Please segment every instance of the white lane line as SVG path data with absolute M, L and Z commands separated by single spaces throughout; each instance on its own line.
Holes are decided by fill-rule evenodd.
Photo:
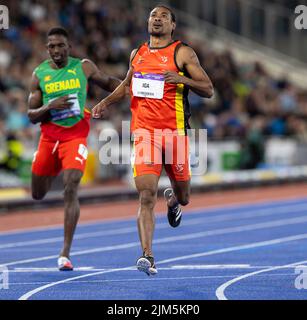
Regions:
M 76 284 L 86 284 L 97 283 L 120 282 L 127 283 L 125 282 L 146 281 L 159 281 L 180 280 L 199 279 L 232 278 L 238 276 L 234 274 L 232 275 L 210 275 L 202 276 L 168 277 L 158 277 L 152 278 L 153 277 L 132 278 L 116 279 L 94 280 L 77 280 L 72 283 Z M 49 283 L 45 281 L 39 282 L 10 282 L 10 286 L 29 285 L 43 285 Z M 284 276 L 293 276 L 292 274 L 286 273 L 277 273 L 270 275 L 259 275 L 259 277 L 266 277 L 270 278 Z M 159 268 L 159 270 L 170 270 L 170 268 Z M 135 269 L 127 271 L 136 271 Z
M 174 265 L 170 267 L 166 268 L 160 268 L 159 266 L 159 270 L 187 270 L 191 269 L 196 270 L 204 270 L 204 269 L 208 270 L 227 269 L 260 269 L 276 267 L 277 266 L 263 266 L 265 265 L 259 266 L 254 266 L 247 264 L 234 264 L 214 265 L 199 265 L 195 264 L 193 265 Z
M 262 268 L 262 270 L 264 266 L 256 266 L 254 267 L 248 264 L 221 264 L 217 265 L 176 265 L 166 268 L 159 268 L 159 270 L 201 270 L 205 269 L 209 270 L 222 269 L 253 269 Z M 58 268 L 15 268 L 8 271 L 11 273 L 17 273 L 21 272 L 21 273 L 44 272 L 57 272 L 58 274 Z M 80 267 L 78 268 L 74 268 L 74 271 L 104 271 L 109 269 L 111 268 L 99 268 L 99 269 L 92 267 Z
M 15 268 L 8 271 L 11 273 L 23 273 L 46 272 L 59 272 L 59 269 L 57 268 Z M 98 270 L 93 267 L 77 267 L 79 268 L 74 268 L 74 271 L 87 271 L 85 272 L 92 271 L 98 271 L 107 270 L 105 269 L 100 269 Z
M 15 229 L 7 231 L 1 231 L 0 233 L 0 237 L 5 236 L 7 236 L 25 234 L 39 233 L 47 231 L 56 231 L 54 230 L 61 231 L 63 228 L 63 224 L 56 224 L 54 225 L 42 226 L 27 228 Z M 95 226 L 100 224 L 103 225 L 116 223 L 125 222 L 134 219 L 134 217 L 128 216 L 130 217 L 112 218 L 108 219 L 92 220 L 89 222 L 79 222 L 78 225 L 79 228 L 83 228 Z
M 131 233 L 136 231 L 136 227 L 125 227 L 127 228 L 123 228 L 107 230 L 94 232 L 90 232 L 81 234 L 77 234 L 74 236 L 74 240 L 77 240 L 89 238 L 99 237 L 103 236 L 116 235 Z M 59 237 L 55 237 L 37 240 L 26 241 L 9 243 L 0 245 L 0 249 L 4 249 L 11 248 L 29 246 L 34 245 L 47 244 L 61 242 L 63 241 L 63 236 Z
M 242 245 L 234 246 L 227 248 L 218 249 L 210 251 L 199 253 L 193 254 L 167 259 L 160 261 L 160 263 L 167 263 L 184 260 L 197 258 L 211 255 L 215 254 L 226 253 L 241 250 L 254 248 L 283 243 L 286 242 L 296 241 L 300 240 L 307 239 L 307 233 L 303 234 L 301 234 L 269 240 L 258 242 L 246 244 Z
M 257 242 L 236 246 L 229 247 L 216 250 L 208 251 L 195 254 L 180 256 L 169 259 L 162 260 L 157 262 L 157 265 L 165 264 L 171 262 L 178 261 L 200 257 L 224 253 L 232 252 L 241 250 L 267 246 L 284 243 L 286 242 L 302 240 L 307 239 L 307 233 L 303 234 L 299 234 L 291 236 L 273 239 L 265 241 Z M 131 267 L 113 269 L 109 270 L 92 273 L 66 279 L 50 283 L 46 285 L 37 288 L 28 292 L 21 296 L 18 300 L 27 300 L 34 295 L 44 290 L 54 286 L 72 281 L 103 274 L 115 272 L 128 270 L 136 267 L 134 266 L 129 266 Z
M 102 252 L 106 252 L 116 250 L 127 249 L 139 246 L 139 242 L 132 242 L 130 243 L 117 245 L 102 247 L 92 249 L 82 250 L 71 253 L 70 257 L 71 256 L 76 256 L 94 253 Z M 45 256 L 41 257 L 22 260 L 19 260 L 6 263 L 2 263 L 0 264 L 7 267 L 9 266 L 23 264 L 35 262 L 44 261 L 58 258 L 58 255 L 48 255 L 50 256 Z
M 286 213 L 292 214 L 293 213 L 307 212 L 307 205 L 297 205 L 295 206 L 285 206 L 281 208 L 272 210 L 272 208 L 269 208 L 257 210 L 255 209 L 244 212 L 242 212 L 231 214 L 224 214 L 213 217 L 195 218 L 191 218 L 185 221 L 183 226 L 188 226 L 197 225 L 203 223 L 219 222 L 232 221 L 252 218 L 253 217 L 260 217 L 271 216 Z M 136 231 L 136 226 L 132 227 L 128 227 L 101 231 L 78 234 L 74 235 L 74 240 L 79 240 L 112 235 L 119 235 L 131 233 Z M 34 245 L 55 243 L 64 241 L 62 236 L 60 237 L 55 237 L 37 240 L 14 242 L 0 245 L 0 249 L 5 249 L 12 248 L 29 246 Z M 156 223 L 156 229 L 166 229 L 170 226 L 166 223 Z
M 253 201 L 250 203 L 240 203 L 242 202 L 233 203 L 230 205 L 215 205 L 204 207 L 199 207 L 191 209 L 184 211 L 188 214 L 203 214 L 202 211 L 206 210 L 206 214 L 214 214 L 223 210 L 227 211 L 242 210 L 249 210 L 250 207 L 258 207 L 262 208 L 262 207 L 268 206 L 267 210 L 272 209 L 277 210 L 275 209 L 281 208 L 289 204 L 289 208 L 297 205 L 297 202 L 306 202 L 307 198 L 303 197 L 298 197 L 294 196 L 286 200 L 260 201 Z M 30 228 L 18 229 L 7 231 L 1 231 L 0 236 L 12 235 L 16 235 L 24 233 L 31 233 L 56 230 L 60 230 L 64 227 L 61 223 L 60 224 L 42 227 L 34 227 Z M 114 218 L 101 220 L 96 220 L 88 222 L 80 222 L 78 225 L 79 228 L 88 227 L 95 225 L 100 224 L 104 225 L 108 223 L 116 223 L 126 221 L 134 220 L 134 217 L 129 216 L 129 217 Z M 165 215 L 165 212 L 159 212 L 155 214 L 160 217 Z M 298 205 L 307 206 L 303 203 Z M 264 209 L 257 209 L 262 210 Z
M 92 273 L 70 278 L 67 278 L 67 279 L 55 282 L 49 283 L 43 286 L 37 288 L 28 292 L 21 296 L 18 300 L 28 300 L 29 298 L 37 293 L 42 291 L 46 289 L 54 286 L 59 284 L 63 284 L 71 281 L 86 278 L 92 276 L 98 275 L 115 272 L 128 270 L 132 268 L 133 267 L 129 267 L 125 268 L 119 268 L 101 271 Z
M 155 277 L 157 278 L 150 277 L 134 278 L 116 279 L 94 280 L 88 280 L 84 281 L 80 280 L 77 280 L 72 283 L 76 284 L 84 284 L 97 283 L 118 282 L 124 282 L 145 281 L 154 281 L 175 280 L 196 279 L 217 278 L 230 278 L 235 276 L 237 275 L 227 275 L 211 276 L 207 275 L 209 276 L 201 276 L 179 277 Z M 38 282 L 40 281 L 36 282 L 10 282 L 10 286 L 19 285 L 41 285 L 48 284 L 48 282 L 44 281 Z M 118 272 L 121 271 L 127 271 L 125 270 L 118 270 Z M 137 271 L 133 268 L 133 272 Z
M 248 264 L 236 264 L 214 265 L 199 265 L 175 265 L 168 267 L 159 267 L 159 270 L 218 270 L 223 269 L 221 270 L 228 269 L 256 269 L 273 268 L 278 266 L 252 266 Z M 29 273 L 54 272 L 58 273 L 59 272 L 58 268 L 15 268 L 9 270 L 9 273 Z M 105 271 L 111 268 L 105 268 L 83 267 L 75 268 L 74 267 L 74 271 L 79 272 L 88 272 Z M 284 265 L 283 268 L 287 268 Z M 130 270 L 134 270 L 134 268 Z
M 227 264 L 211 265 L 207 265 L 193 264 L 191 265 L 175 265 L 170 268 L 170 269 L 175 270 L 197 270 L 216 269 L 237 269 L 256 268 L 254 267 L 253 267 L 248 264 Z
M 194 239 L 206 237 L 211 236 L 222 235 L 234 233 L 240 233 L 240 232 L 271 228 L 286 226 L 307 222 L 307 217 L 298 217 L 300 218 L 295 218 L 276 220 L 271 222 L 267 222 L 247 225 L 225 228 L 212 230 L 190 234 L 186 234 L 178 236 L 168 237 L 163 238 L 155 240 L 153 243 L 156 244 L 173 243 L 177 241 L 181 241 Z M 129 243 L 95 248 L 72 252 L 70 256 L 76 256 L 88 254 L 104 252 L 131 248 L 139 246 L 139 241 Z M 8 267 L 14 265 L 29 263 L 40 261 L 44 261 L 58 258 L 58 255 L 52 255 L 48 256 L 29 259 L 15 261 L 1 264 Z
M 294 267 L 302 264 L 302 265 L 307 263 L 307 259 L 302 261 L 293 263 L 282 266 L 277 266 L 260 270 L 245 274 L 237 277 L 223 284 L 217 288 L 216 293 L 216 297 L 220 300 L 228 300 L 226 296 L 225 295 L 225 290 L 230 286 L 233 284 L 249 277 L 276 270 L 292 267 Z M 258 298 L 261 299 L 261 297 Z

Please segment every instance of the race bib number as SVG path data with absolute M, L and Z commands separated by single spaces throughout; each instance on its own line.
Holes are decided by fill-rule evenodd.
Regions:
M 164 90 L 164 83 L 165 83 L 163 75 L 155 74 L 143 74 L 139 72 L 135 72 L 133 76 L 132 85 L 132 91 L 134 96 L 139 97 L 155 99 L 161 99 L 163 98 Z
M 73 94 L 70 94 L 68 95 L 71 99 L 68 101 L 74 104 L 68 109 L 62 110 L 50 110 L 51 117 L 53 121 L 61 120 L 64 119 L 72 117 L 78 116 L 81 114 L 81 110 L 79 102 L 77 95 L 77 93 Z M 54 99 L 53 99 L 49 101 L 56 100 Z

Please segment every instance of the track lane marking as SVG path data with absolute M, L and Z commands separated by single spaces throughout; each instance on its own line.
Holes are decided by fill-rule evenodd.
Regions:
M 307 259 L 302 261 L 293 263 L 282 266 L 277 266 L 264 269 L 248 273 L 237 277 L 228 281 L 220 286 L 216 289 L 216 296 L 218 300 L 228 300 L 226 296 L 225 295 L 225 290 L 230 286 L 235 283 L 247 278 L 250 277 L 264 273 L 268 272 L 285 268 L 294 267 L 302 264 L 302 265 L 307 263 Z
M 185 212 L 189 214 L 194 214 L 200 211 L 207 210 L 206 214 L 215 213 L 222 210 L 239 210 L 247 208 L 253 206 L 253 207 L 257 206 L 261 207 L 270 206 L 275 206 L 277 205 L 282 207 L 286 204 L 291 203 L 303 202 L 303 203 L 307 201 L 307 197 L 298 197 L 294 196 L 284 200 L 282 199 L 275 199 L 267 201 L 263 201 L 259 200 L 250 202 L 251 203 L 243 202 L 235 202 L 228 205 L 214 205 L 206 207 L 197 207 L 189 210 Z M 60 230 L 63 228 L 63 224 L 56 224 L 42 227 L 38 227 L 19 229 L 12 230 L 6 231 L 1 231 L 0 236 L 6 236 L 18 234 L 31 233 L 47 231 Z M 128 217 L 114 218 L 109 218 L 105 219 L 93 220 L 85 222 L 81 222 L 77 225 L 80 227 L 90 227 L 99 224 L 115 223 L 133 220 L 136 217 L 132 216 L 126 216 Z M 165 212 L 156 213 L 157 217 L 165 216 Z
M 247 225 L 224 228 L 212 230 L 190 234 L 191 233 L 178 236 L 167 237 L 154 240 L 153 243 L 156 244 L 162 244 L 171 242 L 188 240 L 206 237 L 211 236 L 222 235 L 247 231 L 260 230 L 269 228 L 273 228 L 288 225 L 300 224 L 307 221 L 307 217 L 301 217 L 297 218 L 292 218 L 286 219 L 276 220 L 272 222 L 266 222 Z M 72 252 L 70 256 L 76 256 L 95 253 L 102 252 L 112 251 L 116 250 L 127 249 L 140 246 L 139 241 L 124 244 L 120 244 L 111 246 L 101 247 L 90 249 Z M 40 257 L 29 259 L 13 261 L 14 262 L 2 263 L 1 265 L 8 267 L 9 266 L 28 263 L 44 261 L 58 258 L 58 255 L 50 255 L 48 256 Z
M 271 239 L 271 240 L 256 242 L 225 248 L 188 255 L 180 256 L 169 259 L 167 259 L 156 262 L 157 265 L 165 264 L 171 262 L 178 261 L 200 257 L 208 256 L 218 254 L 231 252 L 248 249 L 267 246 L 289 242 L 294 241 L 303 240 L 307 239 L 307 233 L 303 234 L 299 234 L 286 237 Z M 134 266 L 123 268 L 119 268 L 87 274 L 79 276 L 73 277 L 58 281 L 50 283 L 27 292 L 21 296 L 18 300 L 27 300 L 34 295 L 49 288 L 57 285 L 66 283 L 72 281 L 103 274 L 128 270 L 136 267 Z
M 222 214 L 214 217 L 194 218 L 190 218 L 184 222 L 184 226 L 189 226 L 196 225 L 202 223 L 220 222 L 229 221 L 234 221 L 240 219 L 245 219 L 263 217 L 287 213 L 297 213 L 304 212 L 304 210 L 307 210 L 307 205 L 299 205 L 295 206 L 288 206 L 281 207 L 279 211 L 272 211 L 272 208 L 258 209 L 250 210 L 247 212 L 241 212 L 233 214 Z M 74 240 L 86 239 L 91 238 L 113 235 L 117 235 L 131 233 L 137 231 L 136 226 L 132 227 L 127 227 L 94 232 L 88 232 L 74 235 Z M 62 236 L 60 237 L 53 237 L 37 240 L 24 241 L 2 244 L 0 245 L 0 249 L 4 249 L 42 244 L 55 243 L 64 241 Z M 156 223 L 156 229 L 166 229 L 170 226 L 166 223 Z

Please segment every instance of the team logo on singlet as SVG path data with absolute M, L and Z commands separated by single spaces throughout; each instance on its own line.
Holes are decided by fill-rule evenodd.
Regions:
M 163 63 L 167 63 L 168 61 L 168 57 L 166 56 L 162 56 L 161 59 Z
M 176 163 L 175 168 L 178 174 L 179 173 L 183 173 L 184 167 L 184 165 L 182 164 L 177 164 Z
M 144 62 L 144 61 L 143 57 L 139 57 L 137 62 L 135 63 L 140 64 Z
M 47 82 L 51 80 L 51 76 L 49 75 L 48 75 L 44 77 L 44 81 Z
M 67 70 L 68 73 L 71 73 L 76 76 L 76 68 L 72 69 Z

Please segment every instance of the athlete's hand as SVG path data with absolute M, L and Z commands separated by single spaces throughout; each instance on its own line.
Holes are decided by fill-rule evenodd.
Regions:
M 98 119 L 99 119 L 103 118 L 107 109 L 107 105 L 102 101 L 96 105 L 92 110 L 92 117 Z
M 183 83 L 183 81 L 184 77 L 180 75 L 176 72 L 171 71 L 167 71 L 165 72 L 164 73 L 164 78 L 166 83 L 175 84 Z
M 50 110 L 61 110 L 68 109 L 73 106 L 73 100 L 77 99 L 74 97 L 70 97 L 67 95 L 66 95 L 51 101 L 50 103 L 49 101 L 48 108 Z

